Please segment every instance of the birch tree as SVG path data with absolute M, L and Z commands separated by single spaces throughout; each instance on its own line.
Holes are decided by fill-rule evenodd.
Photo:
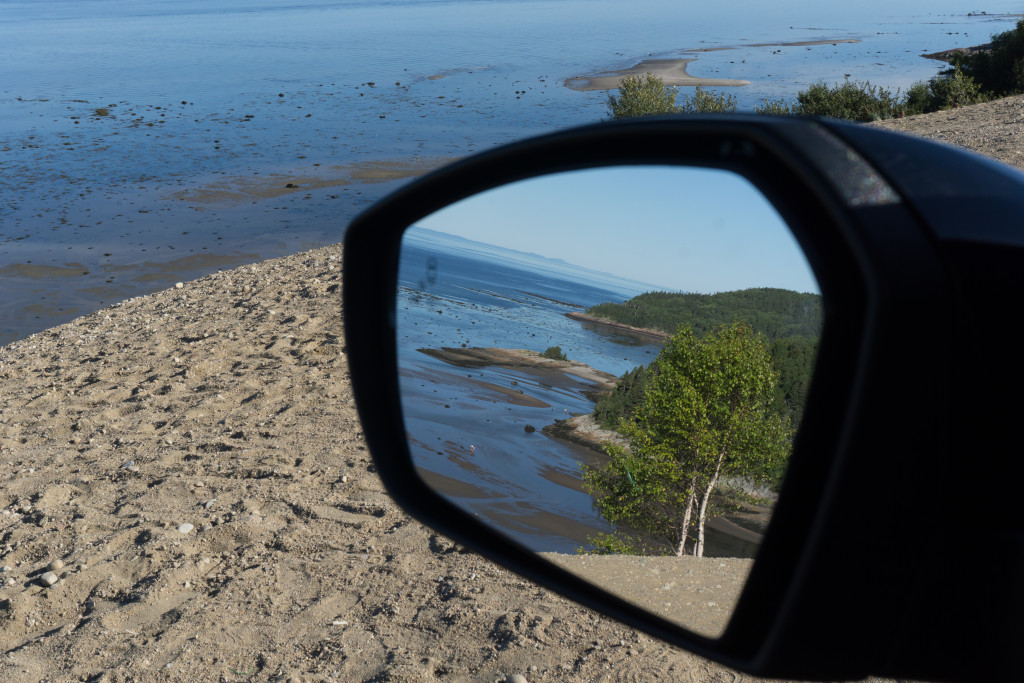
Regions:
M 628 439 L 629 446 L 607 444 L 608 463 L 602 467 L 582 466 L 584 488 L 593 495 L 597 511 L 615 527 L 613 532 L 589 539 L 597 552 L 612 553 L 704 554 L 704 527 L 711 511 L 712 492 L 723 477 L 744 476 L 763 477 L 779 460 L 788 456 L 791 429 L 770 407 L 777 377 L 773 371 L 767 343 L 742 322 L 719 328 L 699 339 L 685 326 L 669 339 L 658 357 L 653 377 L 647 385 L 642 402 L 629 420 L 623 420 L 620 430 Z

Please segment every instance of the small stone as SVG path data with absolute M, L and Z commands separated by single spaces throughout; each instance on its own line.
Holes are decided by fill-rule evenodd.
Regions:
M 505 677 L 505 683 L 527 683 L 527 680 L 525 676 L 521 674 L 511 674 Z
M 212 508 L 215 503 L 217 502 L 217 498 L 212 498 L 210 499 L 209 499 L 203 503 L 203 507 L 208 510 Z
M 53 571 L 48 571 L 40 576 L 40 583 L 44 586 L 49 587 L 53 585 L 59 581 L 58 577 Z
M 205 483 L 201 480 L 197 480 L 194 484 L 195 487 L 199 488 L 203 488 L 205 487 Z
M 178 282 L 173 286 L 177 289 L 183 289 L 184 285 L 184 283 L 182 282 Z
M 136 465 L 133 464 L 128 466 L 125 469 L 130 472 L 134 473 L 138 473 L 141 469 Z
M 186 522 L 178 526 L 177 529 L 181 534 L 186 534 L 193 530 L 194 526 L 190 523 Z
M 48 571 L 55 572 L 59 570 L 64 567 L 63 561 L 59 559 L 55 559 L 49 563 L 46 567 Z

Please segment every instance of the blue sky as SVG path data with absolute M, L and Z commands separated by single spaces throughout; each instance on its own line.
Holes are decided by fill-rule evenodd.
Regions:
M 706 293 L 756 287 L 776 287 L 805 292 L 818 292 L 817 283 L 799 247 L 777 212 L 748 181 L 728 171 L 671 167 L 637 166 L 589 170 L 545 176 L 498 188 L 455 204 L 416 224 L 424 227 L 520 251 L 526 251 L 648 283 L 659 289 Z

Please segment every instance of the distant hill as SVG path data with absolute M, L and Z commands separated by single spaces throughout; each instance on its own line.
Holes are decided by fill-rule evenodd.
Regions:
M 780 375 L 773 400 L 773 410 L 799 424 L 802 419 L 814 364 L 823 318 L 821 295 L 771 288 L 758 288 L 709 295 L 656 292 L 641 294 L 621 304 L 603 303 L 586 310 L 588 316 L 623 325 L 674 334 L 681 325 L 689 324 L 698 337 L 719 326 L 742 321 L 765 336 L 769 345 L 773 369 Z M 629 416 L 642 399 L 646 384 L 656 363 L 646 367 L 638 367 L 620 377 L 614 389 L 596 402 L 594 418 L 604 429 L 615 429 L 622 418 Z
M 586 310 L 588 315 L 635 327 L 658 330 L 671 334 L 684 324 L 689 324 L 698 337 L 717 327 L 742 320 L 772 341 L 782 338 L 795 337 L 815 338 L 819 336 L 823 321 L 821 295 L 773 288 L 757 288 L 714 294 L 691 294 L 660 292 L 650 292 L 639 295 L 623 303 L 601 303 Z

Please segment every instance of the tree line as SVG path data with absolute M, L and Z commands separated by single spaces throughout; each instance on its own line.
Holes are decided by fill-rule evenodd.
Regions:
M 588 315 L 624 324 L 672 333 L 685 324 L 698 337 L 703 337 L 724 325 L 739 321 L 764 338 L 768 346 L 771 368 L 779 376 L 773 387 L 770 406 L 774 412 L 798 425 L 802 419 L 823 320 L 821 295 L 771 288 L 757 288 L 713 294 L 694 294 L 651 292 L 639 295 L 621 304 L 603 303 L 588 309 Z M 641 401 L 647 383 L 656 364 L 656 359 L 650 366 L 634 368 L 620 377 L 613 391 L 597 401 L 594 411 L 595 420 L 605 429 L 615 429 L 621 419 L 630 417 Z

